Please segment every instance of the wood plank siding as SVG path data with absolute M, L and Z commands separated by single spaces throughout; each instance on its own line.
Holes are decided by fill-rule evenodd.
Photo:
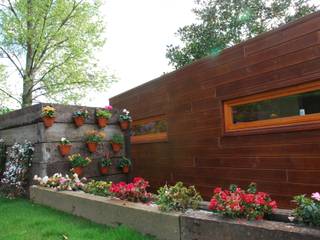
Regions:
M 134 161 L 134 175 L 143 177 L 149 180 L 153 190 L 166 183 L 184 182 L 188 184 L 194 184 L 207 200 L 211 197 L 213 187 L 219 185 L 226 187 L 232 183 L 244 186 L 253 181 L 257 183 L 259 190 L 269 192 L 279 203 L 280 207 L 289 207 L 293 195 L 320 191 L 320 128 L 291 128 L 284 131 L 264 132 L 263 131 L 245 134 L 225 134 L 224 127 L 223 102 L 225 101 L 320 80 L 320 11 L 267 33 L 225 50 L 217 57 L 208 57 L 112 98 L 110 103 L 118 108 L 125 108 L 130 110 L 134 119 L 138 120 L 160 115 L 166 115 L 168 124 L 168 142 L 133 144 L 131 153 Z

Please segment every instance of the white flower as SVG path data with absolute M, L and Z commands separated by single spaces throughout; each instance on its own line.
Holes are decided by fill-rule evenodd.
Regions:
M 295 218 L 296 217 L 290 216 L 288 218 L 290 222 L 293 222 Z
M 38 180 L 38 176 L 36 175 L 34 175 L 33 180 Z
M 45 176 L 42 180 L 42 183 L 45 184 L 47 183 L 49 178 L 47 177 L 49 176 Z
M 63 136 L 61 139 L 62 142 L 66 140 L 65 136 L 64 138 Z

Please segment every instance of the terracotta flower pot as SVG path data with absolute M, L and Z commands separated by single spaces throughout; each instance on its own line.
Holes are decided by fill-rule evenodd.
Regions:
M 112 143 L 112 148 L 113 152 L 117 153 L 121 150 L 122 146 L 121 144 Z
M 100 169 L 99 169 L 101 174 L 103 175 L 107 175 L 109 171 L 109 168 L 107 167 L 100 167 Z
M 129 166 L 124 166 L 122 169 L 123 174 L 124 173 L 128 173 L 129 171 Z
M 103 128 L 107 126 L 108 124 L 108 119 L 106 118 L 98 117 L 97 120 L 98 126 L 101 128 Z
M 128 121 L 121 121 L 120 124 L 120 128 L 123 130 L 125 130 L 129 129 L 130 125 L 130 122 Z
M 83 125 L 85 121 L 85 118 L 81 116 L 79 117 L 74 117 L 74 122 L 77 127 L 79 127 Z
M 87 145 L 89 152 L 93 153 L 97 151 L 97 149 L 98 143 L 94 142 L 87 142 Z
M 68 144 L 62 144 L 64 145 L 59 145 L 59 150 L 61 155 L 64 156 L 68 155 L 70 153 L 72 145 Z
M 42 118 L 45 128 L 49 128 L 50 127 L 54 124 L 55 118 L 56 117 L 44 117 Z
M 73 173 L 75 173 L 79 176 L 83 175 L 83 167 L 74 167 L 73 169 Z

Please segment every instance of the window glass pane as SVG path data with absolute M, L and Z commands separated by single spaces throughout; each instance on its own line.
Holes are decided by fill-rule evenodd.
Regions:
M 261 120 L 265 120 L 279 118 L 294 116 L 299 116 L 317 113 L 320 113 L 320 90 L 315 90 L 317 91 L 313 91 L 272 99 L 259 101 L 259 102 L 245 104 L 232 107 L 233 121 L 234 124 L 242 122 L 249 122 Z
M 153 120 L 149 122 L 141 124 L 134 125 L 132 128 L 132 136 L 139 136 L 143 135 L 160 133 L 167 132 L 167 121 L 164 119 L 159 119 L 157 120 Z

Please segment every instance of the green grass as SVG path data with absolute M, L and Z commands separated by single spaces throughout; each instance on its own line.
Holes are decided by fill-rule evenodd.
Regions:
M 0 240 L 87 240 L 91 239 L 98 240 L 148 240 L 152 239 L 127 228 L 122 226 L 115 228 L 110 228 L 102 225 L 96 224 L 84 219 L 80 218 L 49 208 L 38 205 L 22 199 L 11 200 L 5 199 L 0 197 Z

